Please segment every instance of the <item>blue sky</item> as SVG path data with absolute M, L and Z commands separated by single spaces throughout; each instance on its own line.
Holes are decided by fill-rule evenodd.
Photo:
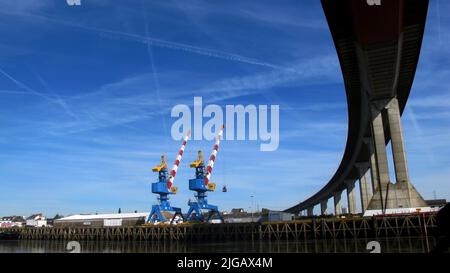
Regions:
M 172 140 L 169 129 L 175 120 L 169 112 L 177 104 L 192 105 L 194 96 L 202 96 L 204 104 L 280 104 L 280 146 L 276 152 L 260 152 L 260 141 L 222 141 L 212 178 L 220 188 L 225 184 L 229 190 L 226 194 L 219 191 L 210 194 L 209 201 L 222 209 L 260 207 L 284 209 L 308 197 L 322 187 L 334 173 L 340 162 L 346 141 L 347 125 L 346 103 L 343 82 L 333 43 L 319 1 L 180 1 L 126 1 L 82 0 L 82 6 L 68 6 L 65 1 L 0 0 L 0 173 L 0 215 L 43 212 L 51 216 L 57 213 L 66 214 L 125 211 L 149 211 L 156 198 L 151 192 L 149 185 L 157 179 L 151 170 L 163 152 L 172 164 L 181 142 Z M 450 198 L 448 179 L 450 175 L 450 32 L 450 2 L 431 0 L 422 53 L 413 88 L 403 117 L 406 145 L 412 181 L 425 198 Z M 195 159 L 197 150 L 202 149 L 208 155 L 214 143 L 208 141 L 190 141 L 175 181 L 180 190 L 171 200 L 173 205 L 187 209 L 187 200 L 194 195 L 187 188 L 187 180 L 195 175 L 187 164 Z

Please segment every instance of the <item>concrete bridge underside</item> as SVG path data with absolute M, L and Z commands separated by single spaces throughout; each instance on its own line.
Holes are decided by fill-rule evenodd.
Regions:
M 321 0 L 336 49 L 344 79 L 348 108 L 348 133 L 346 146 L 342 160 L 335 174 L 323 188 L 306 200 L 286 210 L 287 212 L 296 213 L 305 212 L 309 215 L 313 215 L 313 208 L 319 204 L 322 215 L 328 213 L 328 200 L 333 199 L 335 215 L 341 213 L 343 191 L 347 196 L 348 213 L 356 213 L 357 204 L 357 190 L 354 184 L 359 183 L 359 198 L 362 210 L 384 210 L 394 208 L 407 208 L 426 207 L 424 200 L 415 189 L 409 177 L 401 119 L 412 85 L 419 57 L 424 31 L 429 0 L 399 0 L 381 1 L 381 5 L 370 5 L 364 0 Z M 386 145 L 390 140 L 391 144 L 395 174 L 395 182 L 390 179 Z

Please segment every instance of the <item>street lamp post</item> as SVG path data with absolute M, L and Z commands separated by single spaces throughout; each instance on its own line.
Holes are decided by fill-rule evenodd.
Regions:
M 254 209 L 253 208 L 253 197 L 255 196 L 251 195 L 250 198 L 251 196 L 251 222 L 253 223 L 254 222 L 253 213 Z

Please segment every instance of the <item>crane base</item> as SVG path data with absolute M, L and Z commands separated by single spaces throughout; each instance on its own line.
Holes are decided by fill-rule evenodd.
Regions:
M 163 211 L 174 212 L 174 214 L 171 220 L 170 219 L 170 224 L 172 224 L 178 214 L 179 215 L 184 219 L 181 209 L 179 208 L 169 206 L 153 205 L 150 213 L 146 222 L 154 224 L 156 220 L 157 221 L 163 222 L 167 222 L 167 218 L 162 214 Z
M 206 222 L 210 220 L 215 214 L 217 214 L 219 218 L 223 223 L 225 221 L 219 211 L 217 206 L 211 205 L 204 202 L 201 203 L 197 202 L 190 202 L 189 206 L 190 206 L 188 213 L 186 215 L 186 220 L 189 221 L 197 221 Z M 202 210 L 206 210 L 209 211 L 208 217 L 206 219 L 203 215 Z

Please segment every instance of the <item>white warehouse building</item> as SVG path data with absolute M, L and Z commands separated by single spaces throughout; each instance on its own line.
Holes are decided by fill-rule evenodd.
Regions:
M 144 224 L 150 212 L 137 212 L 135 213 L 127 213 L 105 214 L 81 214 L 73 215 L 66 217 L 54 220 L 54 226 L 57 227 L 106 227 L 129 226 L 134 226 Z

